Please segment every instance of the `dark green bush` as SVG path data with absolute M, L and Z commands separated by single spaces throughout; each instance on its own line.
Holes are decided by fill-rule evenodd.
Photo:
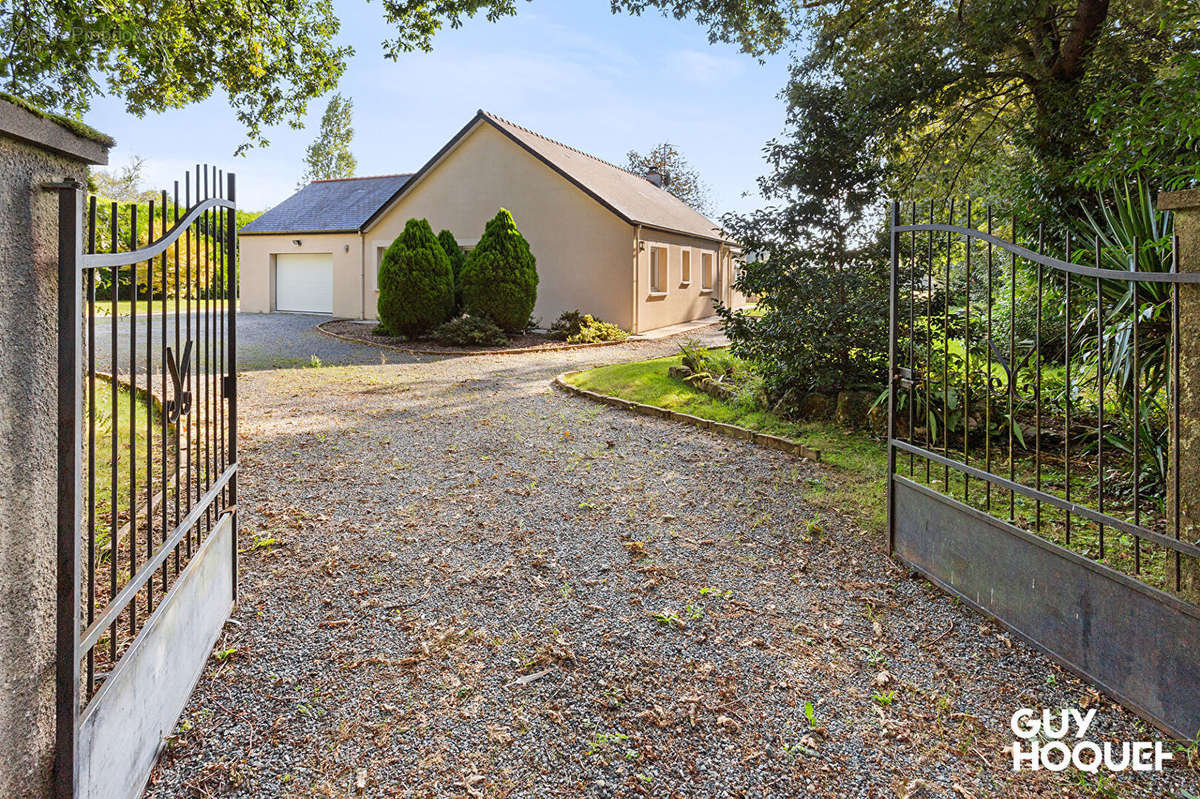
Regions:
M 451 263 L 455 290 L 455 309 L 461 309 L 462 303 L 462 292 L 461 288 L 462 272 L 466 262 L 467 254 L 458 244 L 452 232 L 445 228 L 438 235 L 438 239 Z
M 550 327 L 548 333 L 551 338 L 564 341 L 570 337 L 579 333 L 585 316 L 577 309 L 572 311 L 564 311 Z
M 379 295 L 377 307 L 382 325 L 393 333 L 412 338 L 425 334 L 448 319 L 454 311 L 453 275 L 450 261 L 426 220 L 409 219 L 402 232 L 384 254 L 379 273 Z
M 462 315 L 439 326 L 433 333 L 434 339 L 440 343 L 453 346 L 479 346 L 500 347 L 508 345 L 508 339 L 502 330 L 488 318 Z
M 502 208 L 488 223 L 477 247 L 469 253 L 462 277 L 463 308 L 468 314 L 487 317 L 507 331 L 516 333 L 525 330 L 536 301 L 538 278 L 535 259 L 527 242 L 518 230 L 510 213 Z

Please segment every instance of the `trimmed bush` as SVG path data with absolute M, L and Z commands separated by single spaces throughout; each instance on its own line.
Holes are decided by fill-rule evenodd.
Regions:
M 523 331 L 528 323 L 536 301 L 538 279 L 535 260 L 526 241 L 517 228 L 511 214 L 502 208 L 487 224 L 478 246 L 468 254 L 462 277 L 463 308 L 468 314 L 487 317 L 506 331 L 516 333 Z
M 455 309 L 462 309 L 462 291 L 461 287 L 462 273 L 468 255 L 458 244 L 452 232 L 446 229 L 438 233 L 438 240 L 449 259 L 451 264 L 455 289 Z
M 450 261 L 426 219 L 409 219 L 404 230 L 388 248 L 383 257 L 379 274 L 379 295 L 377 307 L 382 325 L 392 333 L 412 338 L 425 334 L 451 317 L 454 309 L 453 275 Z
M 578 334 L 585 316 L 577 309 L 572 311 L 565 311 L 553 322 L 548 331 L 548 335 L 552 338 L 565 341 L 569 336 Z
M 628 332 L 615 325 L 596 319 L 589 314 L 582 314 L 577 310 L 563 312 L 549 329 L 549 337 L 571 343 L 594 343 L 612 341 L 624 341 L 629 337 Z
M 508 339 L 502 330 L 488 318 L 462 315 L 439 326 L 433 333 L 433 338 L 440 343 L 452 346 L 490 346 L 500 347 L 508 345 Z

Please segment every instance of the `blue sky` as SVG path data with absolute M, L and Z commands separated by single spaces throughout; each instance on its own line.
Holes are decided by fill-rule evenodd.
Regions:
M 480 18 L 437 35 L 432 54 L 412 53 L 393 63 L 382 56 L 380 43 L 387 33 L 379 6 L 360 0 L 337 0 L 335 5 L 342 23 L 340 38 L 356 49 L 338 89 L 354 100 L 355 151 L 360 175 L 415 171 L 481 108 L 615 163 L 623 163 L 629 149 L 647 150 L 665 139 L 677 145 L 710 186 L 718 212 L 756 208 L 755 180 L 764 170 L 762 145 L 782 131 L 786 109 L 778 96 L 787 79 L 787 57 L 777 56 L 762 64 L 727 45 L 709 45 L 705 30 L 691 21 L 676 21 L 652 12 L 640 17 L 612 16 L 607 0 L 538 0 L 522 4 L 518 16 L 493 25 Z M 84 120 L 117 139 L 109 164 L 120 167 L 135 153 L 146 157 L 151 187 L 167 186 L 197 160 L 238 173 L 240 207 L 264 209 L 291 195 L 300 174 L 304 150 L 315 134 L 325 100 L 312 103 L 304 130 L 279 127 L 270 132 L 271 145 L 235 159 L 231 153 L 243 140 L 241 128 L 220 96 L 200 104 L 139 119 L 126 114 L 118 101 L 100 98 Z

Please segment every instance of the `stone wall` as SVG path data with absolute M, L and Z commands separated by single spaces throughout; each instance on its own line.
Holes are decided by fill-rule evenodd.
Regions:
M 86 183 L 89 163 L 106 162 L 106 150 L 94 142 L 81 139 L 41 116 L 0 100 L 0 465 L 0 661 L 0 797 L 37 797 L 50 795 L 54 746 L 57 462 L 56 458 L 58 195 L 42 190 L 42 184 L 72 178 Z

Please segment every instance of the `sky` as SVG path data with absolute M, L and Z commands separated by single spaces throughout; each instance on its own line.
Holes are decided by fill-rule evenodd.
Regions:
M 750 210 L 761 205 L 754 180 L 765 171 L 762 146 L 784 130 L 785 106 L 779 95 L 787 80 L 787 56 L 775 56 L 762 63 L 728 45 L 709 45 L 704 27 L 649 12 L 640 17 L 610 14 L 608 0 L 539 0 L 520 4 L 518 16 L 492 24 L 481 18 L 437 34 L 432 53 L 411 53 L 393 62 L 382 56 L 381 40 L 388 34 L 380 6 L 360 0 L 335 0 L 341 24 L 340 40 L 356 49 L 337 89 L 354 102 L 354 151 L 360 176 L 416 171 L 481 108 L 611 162 L 624 165 L 628 150 L 646 151 L 664 140 L 675 144 L 710 187 L 715 213 Z M 233 157 L 245 133 L 219 94 L 201 103 L 140 118 L 126 113 L 120 100 L 99 97 L 83 120 L 118 140 L 110 155 L 110 169 L 126 164 L 135 153 L 146 158 L 147 188 L 167 188 L 195 163 L 210 163 L 237 174 L 239 207 L 263 211 L 289 196 L 296 189 L 306 148 L 316 134 L 326 98 L 311 102 L 303 130 L 280 126 L 269 131 L 270 146 Z

